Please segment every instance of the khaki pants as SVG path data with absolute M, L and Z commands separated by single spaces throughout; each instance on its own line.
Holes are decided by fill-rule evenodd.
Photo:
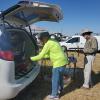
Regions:
M 85 66 L 84 71 L 84 82 L 83 87 L 89 88 L 89 86 L 92 82 L 91 77 L 91 73 L 94 60 L 95 56 L 96 55 L 87 55 L 86 57 L 85 55 L 84 62 Z

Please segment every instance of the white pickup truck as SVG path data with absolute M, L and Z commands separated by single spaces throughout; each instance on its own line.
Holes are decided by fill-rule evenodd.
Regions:
M 77 35 L 72 36 L 70 39 L 69 39 L 65 41 L 61 42 L 60 41 L 61 46 L 63 46 L 67 47 L 67 50 L 82 50 L 84 47 L 86 40 L 83 36 Z M 100 51 L 100 44 L 99 46 L 100 42 L 100 36 L 95 36 L 93 37 L 97 37 L 96 38 L 98 42 L 98 51 Z

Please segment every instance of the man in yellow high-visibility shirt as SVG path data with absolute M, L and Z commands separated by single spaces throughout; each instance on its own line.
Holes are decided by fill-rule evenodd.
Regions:
M 49 99 L 54 99 L 52 100 L 57 99 L 55 100 L 59 99 L 59 95 L 58 93 L 59 89 L 62 90 L 63 88 L 63 75 L 65 68 L 66 64 L 68 64 L 68 60 L 65 54 L 64 53 L 63 49 L 62 48 L 59 43 L 60 42 L 55 41 L 57 40 L 51 39 L 50 40 L 50 36 L 48 32 L 42 32 L 41 34 L 40 32 L 39 39 L 43 44 L 44 46 L 42 50 L 37 56 L 31 57 L 29 58 L 33 61 L 36 61 L 41 59 L 45 57 L 45 55 L 49 55 L 50 59 L 53 64 L 52 75 L 52 92 L 49 96 L 48 95 Z

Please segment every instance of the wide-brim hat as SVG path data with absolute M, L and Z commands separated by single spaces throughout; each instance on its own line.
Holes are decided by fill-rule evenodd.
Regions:
M 89 35 L 94 32 L 90 31 L 92 30 L 87 29 L 83 29 L 82 31 L 81 29 L 81 34 L 82 36 L 87 35 Z

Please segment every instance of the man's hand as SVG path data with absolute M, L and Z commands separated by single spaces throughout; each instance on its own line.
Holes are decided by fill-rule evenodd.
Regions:
M 30 57 L 30 61 L 33 61 L 32 58 L 33 57 Z

